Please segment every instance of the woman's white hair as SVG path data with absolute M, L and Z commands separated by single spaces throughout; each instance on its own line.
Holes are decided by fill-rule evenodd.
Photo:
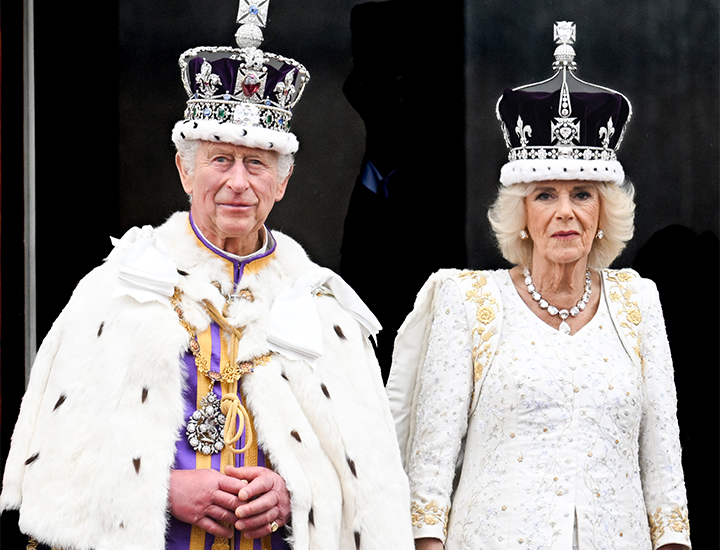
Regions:
M 192 174 L 195 168 L 196 156 L 202 141 L 197 139 L 187 139 L 185 140 L 179 140 L 175 142 L 177 151 L 181 158 L 188 174 Z M 278 153 L 278 162 L 277 166 L 278 170 L 278 178 L 283 181 L 290 172 L 294 164 L 294 154 L 282 154 Z
M 634 234 L 634 186 L 626 180 L 622 186 L 613 183 L 601 182 L 596 184 L 600 194 L 600 206 L 599 227 L 603 232 L 603 239 L 594 239 L 588 259 L 588 267 L 595 269 L 606 269 L 623 250 Z M 527 267 L 531 265 L 533 246 L 532 238 L 521 239 L 520 234 L 527 226 L 527 212 L 525 199 L 541 182 L 521 183 L 508 186 L 501 186 L 497 197 L 488 214 L 499 248 L 504 258 L 512 264 Z

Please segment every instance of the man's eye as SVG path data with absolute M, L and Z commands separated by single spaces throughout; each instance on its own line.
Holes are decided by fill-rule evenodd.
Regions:
M 245 161 L 248 166 L 254 168 L 260 168 L 264 166 L 264 163 L 259 159 L 246 159 Z

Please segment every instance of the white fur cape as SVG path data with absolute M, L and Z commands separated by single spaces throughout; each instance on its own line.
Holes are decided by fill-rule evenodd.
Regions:
M 182 396 L 184 377 L 180 360 L 190 341 L 168 301 L 139 302 L 128 296 L 111 298 L 125 250 L 118 246 L 103 265 L 90 272 L 81 282 L 41 346 L 22 405 L 5 471 L 0 509 L 20 509 L 20 529 L 49 545 L 76 550 L 162 550 L 165 545 L 168 487 L 178 433 L 184 424 Z M 291 545 L 296 550 L 413 548 L 407 481 L 402 469 L 393 424 L 374 353 L 356 320 L 330 294 L 315 299 L 323 333 L 324 353 L 314 366 L 275 353 L 269 363 L 242 379 L 260 443 L 291 493 Z M 206 298 L 221 310 L 224 300 L 213 282 L 219 282 L 224 292 L 233 289 L 233 280 L 227 262 L 199 245 L 189 226 L 186 213 L 177 214 L 154 232 L 176 263 L 186 319 L 201 332 L 210 322 L 200 304 Z M 274 298 L 301 274 L 316 267 L 297 243 L 276 232 L 277 252 L 262 270 L 247 269 L 240 285 L 253 293 L 256 301 L 235 300 L 227 318 L 237 326 L 245 326 L 239 357 L 244 360 L 267 353 L 267 317 Z

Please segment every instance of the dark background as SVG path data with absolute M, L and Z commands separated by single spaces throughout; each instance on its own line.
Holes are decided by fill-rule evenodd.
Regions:
M 553 21 L 572 20 L 577 24 L 578 77 L 619 90 L 632 100 L 634 114 L 618 156 L 637 189 L 636 237 L 615 265 L 633 266 L 659 283 L 674 359 L 694 547 L 716 547 L 718 538 L 718 316 L 719 74 L 719 6 L 715 0 L 565 0 L 537 2 L 498 0 L 435 3 L 389 0 L 351 9 L 362 2 L 350 0 L 272 0 L 262 49 L 298 59 L 312 76 L 292 121 L 301 145 L 287 195 L 271 214 L 269 225 L 301 241 L 312 259 L 341 273 L 373 308 L 387 329 L 381 334 L 379 356 L 386 365 L 395 329 L 411 308 L 414 295 L 429 273 L 440 267 L 496 268 L 506 265 L 494 248 L 486 217 L 506 153 L 494 110 L 502 90 L 551 76 Z M 89 12 L 65 3 L 36 4 L 37 224 L 38 342 L 42 339 L 80 278 L 110 252 L 110 235 L 120 237 L 131 225 L 158 224 L 187 204 L 175 171 L 170 130 L 183 113 L 185 99 L 176 59 L 187 48 L 202 45 L 234 45 L 236 0 L 175 1 L 117 0 L 95 4 Z M 2 1 L 2 139 L 1 222 L 2 302 L 0 362 L 2 461 L 5 455 L 23 388 L 23 297 L 22 2 Z M 396 170 L 387 199 L 367 193 L 356 181 L 365 154 L 388 170 Z M 21 547 L 13 528 L 14 514 L 4 514 L 1 535 L 6 548 Z

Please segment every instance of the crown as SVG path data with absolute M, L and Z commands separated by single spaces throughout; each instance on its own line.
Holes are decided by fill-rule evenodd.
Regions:
M 298 146 L 297 138 L 290 132 L 292 110 L 299 100 L 310 77 L 304 66 L 294 60 L 258 49 L 263 39 L 262 28 L 266 26 L 269 0 L 240 0 L 237 22 L 241 25 L 235 36 L 238 47 L 198 47 L 187 50 L 179 58 L 182 81 L 189 98 L 183 121 L 179 121 L 173 130 L 173 141 L 192 139 L 222 141 L 259 148 L 277 150 L 280 154 L 296 153 Z
M 576 77 L 575 51 L 572 45 L 577 37 L 575 23 L 563 21 L 554 24 L 554 40 L 558 45 L 554 53 L 553 76 L 547 80 L 505 91 L 497 102 L 496 111 L 509 152 L 508 162 L 502 167 L 500 181 L 504 185 L 553 179 L 603 181 L 623 184 L 625 176 L 616 154 L 624 136 L 626 126 L 632 115 L 631 104 L 625 96 L 611 89 L 585 82 Z

